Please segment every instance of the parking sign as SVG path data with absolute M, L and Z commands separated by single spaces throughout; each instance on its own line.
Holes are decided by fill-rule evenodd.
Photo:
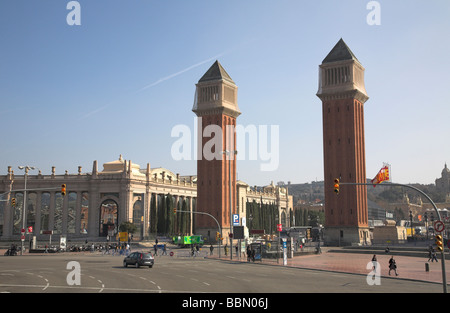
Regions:
M 239 226 L 239 214 L 233 214 L 233 226 Z

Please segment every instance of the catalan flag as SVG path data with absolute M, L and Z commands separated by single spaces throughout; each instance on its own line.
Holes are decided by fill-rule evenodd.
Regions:
M 372 184 L 373 182 L 375 188 L 376 184 L 379 184 L 384 181 L 390 181 L 390 166 L 389 164 L 385 164 L 380 170 L 373 180 L 372 178 Z

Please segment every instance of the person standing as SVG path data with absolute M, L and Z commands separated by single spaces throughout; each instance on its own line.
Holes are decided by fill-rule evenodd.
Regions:
M 431 262 L 435 261 L 438 262 L 436 251 L 433 249 L 432 253 L 430 254 L 432 254 L 431 257 L 432 261 Z
M 376 271 L 377 258 L 376 255 L 373 255 L 372 260 L 373 267 L 373 271 Z
M 397 265 L 395 260 L 392 255 L 392 257 L 389 261 L 389 275 L 391 275 L 391 270 L 394 270 L 395 275 L 398 276 L 397 269 Z

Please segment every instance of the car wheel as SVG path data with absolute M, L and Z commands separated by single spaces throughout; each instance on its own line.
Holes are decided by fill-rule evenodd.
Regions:
M 136 262 L 135 265 L 136 268 L 139 268 L 140 266 L 138 262 Z
M 149 265 L 149 268 L 152 268 L 153 266 L 154 265 Z
M 123 261 L 123 266 L 126 267 L 127 267 L 127 265 L 126 261 Z

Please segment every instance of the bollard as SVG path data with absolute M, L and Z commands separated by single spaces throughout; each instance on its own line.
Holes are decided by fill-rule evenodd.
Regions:
M 429 272 L 429 264 L 427 261 L 425 264 L 425 271 L 428 272 Z

